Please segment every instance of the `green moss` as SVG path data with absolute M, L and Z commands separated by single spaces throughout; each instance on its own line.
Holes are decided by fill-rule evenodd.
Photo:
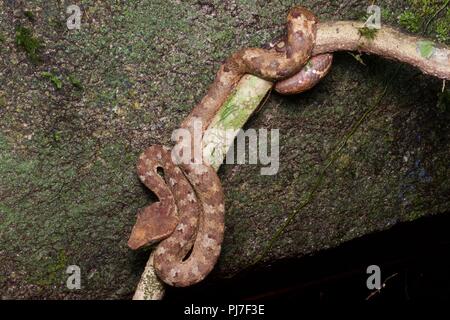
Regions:
M 62 139 L 62 132 L 58 131 L 57 131 L 53 133 L 53 138 L 55 142 L 60 142 Z
M 441 1 L 425 0 L 407 0 L 410 8 L 399 15 L 398 20 L 399 24 L 408 30 L 415 33 L 422 32 L 428 36 L 432 36 L 438 40 L 438 41 L 446 43 L 450 41 L 450 0 Z
M 41 260 L 41 264 L 39 268 L 33 273 L 29 277 L 28 281 L 33 284 L 46 287 L 53 286 L 61 284 L 66 276 L 65 271 L 68 266 L 68 258 L 64 250 L 60 250 L 56 257 L 52 258 L 46 257 Z
M 399 24 L 403 27 L 412 32 L 418 32 L 420 29 L 421 24 L 421 20 L 419 16 L 415 13 L 409 10 L 407 10 L 400 15 L 398 19 L 399 19 Z
M 374 28 L 362 27 L 364 28 L 359 28 L 358 31 L 360 35 L 361 36 L 369 40 L 374 40 L 378 31 L 379 30 Z
M 58 90 L 62 88 L 63 84 L 62 80 L 56 75 L 50 72 L 42 72 L 41 75 L 45 78 L 51 81 L 51 83 L 56 87 L 54 88 L 58 89 Z
M 261 5 L 260 1 L 215 1 L 216 16 L 205 15 L 194 1 L 105 1 L 83 0 L 83 25 L 80 31 L 68 33 L 60 6 L 46 6 L 44 12 L 36 9 L 46 1 L 33 2 L 33 11 L 46 13 L 33 26 L 33 33 L 45 37 L 49 52 L 54 52 L 38 70 L 11 63 L 22 58 L 16 56 L 9 32 L 14 25 L 0 27 L 7 39 L 0 55 L 11 71 L 1 89 L 5 94 L 8 108 L 0 108 L 0 235 L 0 296 L 8 298 L 69 298 L 98 299 L 131 298 L 149 253 L 135 253 L 127 248 L 126 243 L 138 209 L 148 204 L 151 198 L 136 176 L 135 164 L 139 153 L 151 144 L 170 144 L 170 134 L 204 95 L 222 61 L 238 48 L 261 45 L 282 33 L 289 1 Z M 437 113 L 436 98 L 441 82 L 422 77 L 405 66 L 383 106 L 349 143 L 338 163 L 327 172 L 322 191 L 308 208 L 300 212 L 295 222 L 277 243 L 271 259 L 294 257 L 335 246 L 343 241 L 391 226 L 393 221 L 448 211 L 448 153 L 445 142 L 449 120 Z M 251 128 L 280 128 L 280 172 L 276 176 L 262 177 L 258 166 L 223 166 L 220 171 L 227 202 L 227 231 L 222 255 L 216 269 L 219 277 L 230 275 L 253 258 L 289 214 L 303 202 L 328 152 L 377 93 L 386 73 L 395 64 L 372 56 L 364 59 L 368 67 L 362 67 L 346 54 L 337 54 L 332 72 L 317 87 L 302 95 L 288 97 L 272 94 L 262 110 L 246 124 Z M 402 181 L 409 164 L 404 164 L 403 155 L 408 152 L 419 154 L 426 170 L 431 171 L 433 182 Z M 83 290 L 75 293 L 65 290 L 64 264 L 78 264 L 82 271 Z M 316 7 L 324 22 L 334 16 L 339 3 L 305 1 L 305 6 Z M 65 86 L 58 94 L 46 90 L 53 84 L 39 76 L 41 71 L 51 71 L 64 82 Z M 362 3 L 341 11 L 339 19 L 352 19 L 368 6 Z M 66 77 L 70 74 L 80 80 L 84 91 L 67 90 L 75 85 Z M 401 5 L 392 1 L 385 7 L 396 12 Z M 125 113 L 119 115 L 111 111 L 116 106 Z M 11 292 L 11 282 L 18 288 Z M 420 205 L 414 198 L 424 199 Z M 428 31 L 434 32 L 433 22 Z M 442 13 L 435 18 L 442 21 Z
M 449 42 L 450 38 L 450 10 L 447 11 L 447 16 L 445 20 L 438 21 L 436 24 L 436 35 L 437 39 L 441 42 Z
M 61 30 L 61 31 L 67 28 L 65 24 L 65 21 L 63 20 L 58 16 L 56 17 L 52 16 L 46 21 L 48 21 L 48 25 L 52 28 L 56 30 Z
M 85 138 L 72 145 L 67 144 L 74 139 L 70 132 L 57 132 L 53 135 L 36 134 L 29 147 L 37 151 L 33 156 L 15 154 L 12 142 L 4 136 L 0 134 L 0 176 L 2 176 L 0 209 L 2 213 L 0 227 L 2 238 L 0 245 L 0 252 L 27 252 L 17 256 L 17 271 L 26 276 L 26 282 L 46 287 L 60 287 L 60 282 L 66 278 L 64 271 L 69 263 L 79 265 L 87 275 L 95 271 L 95 276 L 86 281 L 87 287 L 103 286 L 124 287 L 118 282 L 122 276 L 109 269 L 122 264 L 121 269 L 125 271 L 129 252 L 125 245 L 127 230 L 132 223 L 137 208 L 146 204 L 131 193 L 128 200 L 118 195 L 140 186 L 135 182 L 134 167 L 136 156 L 131 152 L 126 152 L 127 148 L 124 141 L 99 147 L 93 139 Z M 0 273 L 8 274 L 0 265 Z M 110 215 L 117 210 L 123 213 Z M 120 229 L 124 230 L 118 233 L 114 230 Z M 111 279 L 111 274 L 115 274 L 115 279 Z M 137 203 L 125 203 L 130 200 Z
M 79 90 L 82 90 L 83 88 L 82 84 L 80 79 L 73 75 L 69 75 L 68 78 L 69 82 L 73 85 L 72 86 Z
M 394 16 L 394 12 L 392 11 L 387 8 L 383 7 L 382 9 L 381 7 L 381 17 L 382 21 L 391 21 Z
M 218 118 L 216 117 L 213 122 L 218 122 L 217 125 L 224 129 L 232 129 L 236 130 L 242 127 L 253 112 L 255 108 L 262 100 L 271 86 L 267 82 L 259 80 L 258 78 L 251 76 L 249 78 L 247 87 L 241 92 L 235 90 L 228 98 L 219 112 Z
M 16 30 L 16 44 L 25 51 L 30 60 L 34 63 L 38 63 L 40 61 L 39 52 L 42 45 L 40 40 L 34 37 L 31 30 L 23 26 L 19 26 Z

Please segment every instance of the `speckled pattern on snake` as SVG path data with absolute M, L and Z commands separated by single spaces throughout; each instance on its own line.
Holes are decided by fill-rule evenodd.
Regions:
M 172 161 L 170 148 L 154 145 L 147 149 L 139 158 L 137 169 L 140 180 L 158 196 L 159 201 L 140 210 L 128 242 L 130 248 L 135 249 L 159 241 L 154 254 L 154 267 L 159 278 L 169 285 L 181 287 L 192 285 L 204 279 L 213 268 L 220 254 L 224 231 L 224 196 L 220 181 L 214 169 L 204 160 L 202 164 L 191 163 L 176 165 Z M 265 48 L 248 48 L 236 52 L 222 65 L 206 95 L 180 126 L 192 132 L 194 120 L 201 120 L 203 133 L 206 130 L 212 119 L 244 74 L 251 74 L 276 83 L 275 90 L 284 94 L 299 93 L 312 87 L 327 73 L 331 65 L 332 57 L 329 53 L 309 59 L 315 43 L 317 19 L 310 11 L 301 7 L 294 7 L 289 12 L 287 22 L 287 37 L 270 44 Z M 164 171 L 160 176 L 159 168 Z

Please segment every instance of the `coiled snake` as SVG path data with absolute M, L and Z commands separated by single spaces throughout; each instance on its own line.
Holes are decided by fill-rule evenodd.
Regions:
M 213 268 L 219 256 L 224 232 L 224 196 L 220 181 L 215 171 L 204 159 L 201 165 L 193 162 L 174 165 L 170 149 L 162 146 L 154 145 L 147 149 L 139 158 L 137 169 L 140 180 L 158 196 L 159 201 L 140 210 L 128 242 L 129 248 L 136 249 L 148 244 L 161 241 L 154 254 L 154 267 L 159 278 L 170 285 L 181 287 L 192 285 L 204 279 Z M 301 7 L 295 7 L 290 10 L 287 20 L 287 37 L 268 45 L 266 49 L 248 48 L 236 52 L 222 65 L 206 95 L 180 126 L 192 132 L 195 120 L 200 120 L 204 133 L 214 116 L 244 74 L 251 74 L 276 83 L 275 90 L 284 94 L 290 94 L 302 92 L 312 87 L 329 71 L 332 60 L 332 54 L 324 54 L 310 58 L 315 42 L 317 19 L 310 11 Z M 159 169 L 163 169 L 163 175 L 159 175 Z

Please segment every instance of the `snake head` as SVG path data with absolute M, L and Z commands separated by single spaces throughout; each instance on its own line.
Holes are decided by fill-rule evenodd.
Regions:
M 133 227 L 130 237 L 128 241 L 128 245 L 131 249 L 135 250 L 162 240 L 166 238 L 173 233 L 178 223 L 178 218 L 177 218 L 171 214 L 171 210 L 167 206 L 163 206 L 161 202 L 157 202 L 138 211 L 136 224 Z

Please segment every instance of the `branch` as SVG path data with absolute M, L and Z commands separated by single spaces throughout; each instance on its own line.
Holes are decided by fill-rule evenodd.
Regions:
M 379 30 L 375 29 L 368 29 L 376 31 L 373 35 L 373 39 L 361 35 L 361 31 L 364 26 L 362 22 L 346 21 L 338 21 L 336 22 L 327 22 L 319 24 L 317 34 L 316 44 L 313 53 L 315 55 L 322 53 L 340 51 L 357 51 L 375 54 L 387 58 L 407 63 L 419 69 L 425 73 L 443 79 L 450 79 L 450 50 L 447 46 L 433 44 L 425 39 L 405 34 L 390 27 L 383 27 Z M 428 43 L 430 51 L 427 55 L 426 47 Z
M 160 300 L 164 297 L 165 291 L 164 283 L 160 280 L 158 278 L 153 267 L 153 252 L 152 252 L 147 263 L 144 271 L 141 277 L 141 279 L 138 285 L 132 300 Z

